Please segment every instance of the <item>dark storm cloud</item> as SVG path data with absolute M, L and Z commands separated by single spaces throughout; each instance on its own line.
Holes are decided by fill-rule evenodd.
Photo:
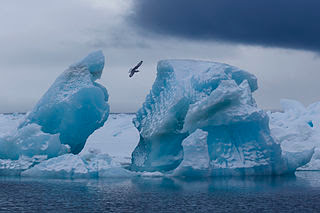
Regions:
M 193 39 L 200 39 L 215 40 L 248 44 L 268 46 L 273 46 L 320 51 L 320 0 L 135 0 L 134 7 L 134 12 L 129 20 L 144 30 L 151 32 Z

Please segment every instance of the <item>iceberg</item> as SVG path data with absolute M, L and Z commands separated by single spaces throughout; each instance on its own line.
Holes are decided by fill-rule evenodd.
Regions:
M 271 135 L 269 127 L 269 117 L 264 111 L 258 108 L 252 95 L 257 88 L 257 78 L 253 75 L 230 65 L 212 62 L 188 60 L 165 60 L 158 63 L 157 76 L 152 88 L 143 105 L 138 111 L 133 121 L 140 134 L 140 140 L 132 155 L 132 162 L 131 169 L 137 171 L 147 171 L 152 172 L 157 171 L 183 173 L 195 174 L 199 170 L 211 176 L 234 175 L 275 175 L 295 172 L 296 168 L 305 164 L 314 152 L 304 152 L 299 155 L 289 154 L 283 155 L 280 145 Z M 205 168 L 206 162 L 198 166 L 192 159 L 192 154 L 197 157 L 196 150 L 203 153 L 206 148 L 208 150 L 209 162 L 208 169 L 200 169 Z M 197 144 L 188 147 L 186 142 L 182 142 L 190 135 L 203 146 L 200 150 Z M 193 135 L 199 129 L 206 132 L 207 136 L 200 139 Z M 288 160 L 287 156 L 299 156 L 296 161 Z M 192 146 L 195 150 L 191 151 Z
M 102 126 L 107 119 L 109 114 L 108 95 L 106 88 L 95 82 L 101 76 L 105 61 L 102 51 L 98 51 L 90 54 L 79 62 L 72 65 L 59 76 L 48 90 L 38 102 L 31 112 L 26 117 L 19 127 L 20 130 L 31 124 L 35 124 L 39 125 L 44 133 L 51 134 L 59 134 L 59 139 L 62 144 L 66 144 L 70 147 L 71 153 L 76 154 L 82 150 L 89 135 Z
M 306 107 L 298 101 L 287 99 L 282 99 L 280 102 L 283 111 L 273 112 L 268 112 L 270 119 L 270 127 L 273 137 L 277 139 L 281 145 L 282 150 L 285 152 L 310 152 L 310 150 L 314 150 L 314 154 L 310 162 L 302 167 L 298 168 L 301 170 L 320 170 L 320 142 L 319 144 L 320 136 L 320 102 L 314 103 Z
M 108 95 L 107 90 L 101 85 L 95 82 L 101 76 L 104 65 L 104 56 L 101 50 L 90 54 L 78 63 L 72 65 L 60 75 L 49 89 L 39 101 L 31 112 L 26 115 L 11 115 L 13 121 L 9 122 L 7 116 L 1 115 L 0 120 L 8 124 L 8 127 L 0 130 L 0 173 L 4 174 L 17 175 L 26 170 L 48 159 L 57 157 L 71 152 L 76 153 L 80 152 L 85 144 L 87 137 L 97 129 L 102 126 L 107 119 L 109 114 Z

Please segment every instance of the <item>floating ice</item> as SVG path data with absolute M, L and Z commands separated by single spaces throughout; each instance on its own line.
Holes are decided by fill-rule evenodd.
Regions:
M 18 176 L 20 175 L 22 171 L 26 170 L 43 161 L 47 159 L 47 156 L 45 155 L 40 155 L 38 156 L 36 155 L 32 157 L 20 156 L 19 159 L 15 160 L 7 159 L 0 159 L 0 175 L 3 176 Z
M 198 129 L 207 132 L 207 141 L 208 153 L 210 160 L 209 175 L 213 176 L 226 175 L 263 175 L 280 174 L 294 172 L 296 168 L 303 165 L 310 156 L 310 152 L 301 154 L 300 159 L 293 163 L 282 155 L 280 145 L 276 143 L 270 134 L 268 115 L 262 110 L 258 109 L 251 93 L 257 89 L 257 80 L 255 76 L 247 72 L 225 64 L 184 60 L 169 60 L 159 62 L 158 67 L 157 77 L 151 91 L 142 107 L 137 113 L 134 123 L 140 133 L 140 141 L 132 155 L 132 169 L 140 171 L 168 171 L 178 168 L 185 168 L 185 164 L 191 163 L 189 154 L 184 163 L 184 150 L 181 142 L 189 135 Z M 184 146 L 189 153 L 191 147 Z
M 110 156 L 105 154 L 100 154 L 92 153 L 82 156 L 78 155 L 68 154 L 64 155 L 44 161 L 37 165 L 21 173 L 22 176 L 36 177 L 51 178 L 90 178 L 113 177 L 129 177 L 133 175 L 131 172 L 123 168 L 120 164 L 113 160 Z
M 104 56 L 101 50 L 90 54 L 81 61 L 72 65 L 60 75 L 27 116 L 25 121 L 20 126 L 20 130 L 30 124 L 36 124 L 40 126 L 42 131 L 49 134 L 59 134 L 59 138 L 62 144 L 66 144 L 70 146 L 72 153 L 76 154 L 80 152 L 84 146 L 87 139 L 95 130 L 102 126 L 107 119 L 109 114 L 108 95 L 107 90 L 101 85 L 95 82 L 101 76 L 104 65 Z

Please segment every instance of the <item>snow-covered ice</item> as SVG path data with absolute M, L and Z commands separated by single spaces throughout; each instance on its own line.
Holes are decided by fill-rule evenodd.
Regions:
M 272 135 L 278 140 L 282 147 L 283 151 L 296 152 L 307 152 L 315 148 L 314 150 L 315 152 L 310 162 L 306 165 L 298 169 L 307 170 L 320 170 L 320 102 L 314 103 L 306 107 L 298 101 L 286 99 L 282 99 L 280 102 L 283 110 L 282 112 L 268 112 L 270 119 L 270 127 Z
M 80 154 L 81 155 L 87 154 L 91 152 L 94 152 L 102 154 L 107 154 L 122 164 L 126 164 L 127 165 L 131 163 L 131 155 L 139 140 L 139 133 L 132 123 L 132 120 L 135 114 L 110 114 L 108 119 L 104 126 L 97 130 L 91 135 L 89 137 L 84 148 Z

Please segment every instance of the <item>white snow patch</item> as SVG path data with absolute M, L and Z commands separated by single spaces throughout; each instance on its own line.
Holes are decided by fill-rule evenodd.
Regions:
M 110 114 L 108 119 L 104 126 L 97 130 L 88 138 L 85 146 L 80 155 L 89 154 L 87 153 L 93 152 L 110 155 L 114 159 L 123 164 L 127 164 L 131 162 L 131 154 L 139 141 L 139 132 L 134 126 L 132 122 L 133 114 Z

